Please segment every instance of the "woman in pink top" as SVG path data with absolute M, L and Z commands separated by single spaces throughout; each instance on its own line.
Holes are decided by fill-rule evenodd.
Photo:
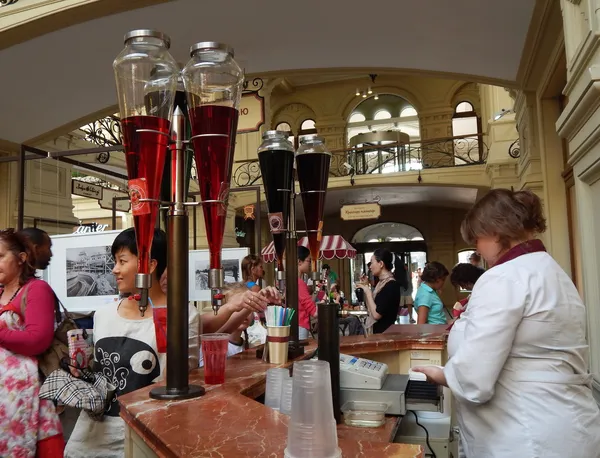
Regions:
M 3 287 L 0 291 L 0 456 L 39 457 L 63 457 L 64 444 L 61 425 L 52 401 L 39 399 L 40 382 L 37 355 L 44 353 L 53 341 L 56 298 L 48 283 L 35 278 L 35 258 L 26 240 L 12 229 L 0 231 L 0 283 Z
M 310 323 L 310 317 L 317 315 L 317 308 L 309 291 L 306 283 L 299 276 L 298 281 L 298 309 L 299 331 L 299 339 L 304 340 L 309 337 Z M 311 266 L 311 258 L 309 250 L 303 246 L 299 246 L 297 251 L 298 257 L 298 274 L 300 275 L 309 273 Z

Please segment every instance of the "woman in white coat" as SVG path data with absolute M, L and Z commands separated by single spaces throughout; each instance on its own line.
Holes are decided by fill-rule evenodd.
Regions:
M 482 275 L 475 286 L 467 309 L 456 322 L 450 333 L 448 345 L 449 360 L 445 368 L 425 367 L 414 369 L 426 374 L 430 381 L 449 387 L 455 398 L 461 441 L 461 456 L 471 458 L 600 458 L 600 412 L 592 395 L 590 375 L 588 371 L 588 346 L 586 340 L 586 310 L 572 282 L 562 269 L 545 250 L 543 243 L 533 237 L 546 229 L 540 199 L 531 192 L 497 189 L 488 193 L 470 210 L 462 224 L 461 232 L 467 243 L 476 244 L 478 251 L 492 268 Z

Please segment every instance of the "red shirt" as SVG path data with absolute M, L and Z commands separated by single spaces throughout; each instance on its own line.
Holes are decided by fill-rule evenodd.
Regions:
M 44 280 L 34 279 L 24 285 L 12 302 L 13 306 L 20 308 L 22 296 L 27 288 L 27 298 L 25 312 L 25 325 L 23 330 L 10 330 L 5 327 L 0 328 L 0 345 L 11 352 L 27 356 L 39 355 L 48 349 L 52 342 L 54 333 L 55 311 L 55 296 L 50 286 Z
M 298 316 L 299 326 L 305 329 L 310 329 L 310 316 L 315 316 L 317 312 L 317 308 L 312 298 L 307 285 L 301 278 L 298 278 Z

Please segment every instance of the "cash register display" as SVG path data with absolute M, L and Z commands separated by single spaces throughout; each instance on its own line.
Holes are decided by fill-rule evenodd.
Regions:
M 388 366 L 384 363 L 377 362 L 349 355 L 340 354 L 340 388 L 353 388 L 372 389 L 377 390 L 381 388 L 388 374 Z

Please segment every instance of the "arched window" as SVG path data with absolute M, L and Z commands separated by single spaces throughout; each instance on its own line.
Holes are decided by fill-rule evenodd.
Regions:
M 455 165 L 461 165 L 477 163 L 481 162 L 483 151 L 479 137 L 481 133 L 481 121 L 476 112 L 473 105 L 467 101 L 460 101 L 456 106 L 452 121 L 453 136 L 462 138 L 454 140 L 454 158 Z
M 316 130 L 315 123 L 315 121 L 311 119 L 306 119 L 308 120 L 303 121 L 301 125 L 300 130 L 301 132 L 311 130 Z
M 282 131 L 289 132 L 289 136 L 288 139 L 291 143 L 295 145 L 295 139 L 290 125 L 286 122 L 281 122 L 283 123 L 279 123 L 276 127 L 276 130 Z
M 366 120 L 365 116 L 361 113 L 359 112 L 355 112 L 354 114 L 353 112 L 349 119 L 349 123 L 362 122 Z
M 315 121 L 311 119 L 306 119 L 301 123 L 299 132 L 298 133 L 298 138 L 296 143 L 295 146 L 296 150 L 299 146 L 299 142 L 302 137 L 303 136 L 317 133 L 316 124 L 315 126 Z
M 373 119 L 376 120 L 391 119 L 392 117 L 391 113 L 389 111 L 385 110 L 380 110 L 376 112 Z
M 419 115 L 417 113 L 417 112 L 414 107 L 410 106 L 407 106 L 403 108 L 400 113 L 400 117 L 410 117 Z

